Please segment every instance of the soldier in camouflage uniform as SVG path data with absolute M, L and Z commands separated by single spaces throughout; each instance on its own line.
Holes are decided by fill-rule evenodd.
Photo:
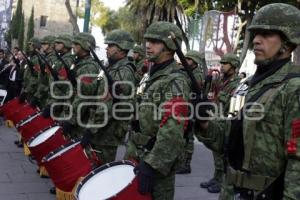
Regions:
M 149 78 L 146 83 L 139 107 L 138 114 L 139 118 L 140 132 L 131 132 L 129 145 L 127 151 L 127 157 L 135 159 L 140 162 L 135 169 L 139 182 L 139 192 L 143 194 L 151 193 L 154 200 L 172 200 L 174 196 L 175 171 L 183 152 L 185 141 L 183 137 L 187 122 L 186 117 L 189 111 L 186 104 L 189 100 L 188 98 L 190 91 L 185 73 L 178 69 L 178 65 L 174 59 L 174 54 L 176 47 L 173 41 L 170 37 L 170 32 L 174 33 L 180 45 L 182 38 L 180 29 L 174 24 L 167 22 L 155 22 L 148 27 L 144 36 L 146 40 L 146 56 L 148 60 L 154 63 L 149 72 Z M 162 116 L 156 116 L 157 112 L 162 114 Z
M 145 58 L 145 51 L 144 47 L 140 45 L 135 45 L 133 49 L 133 60 L 135 61 L 136 71 L 137 82 L 139 83 L 143 76 L 145 72 L 144 64 Z
M 48 98 L 46 104 L 47 105 L 43 111 L 43 115 L 44 117 L 48 117 L 50 116 L 50 112 L 51 106 L 53 103 L 70 103 L 70 98 L 64 99 L 57 99 L 53 97 L 58 97 L 69 96 L 69 94 L 71 94 L 70 88 L 75 91 L 76 89 L 77 88 L 72 88 L 71 84 L 68 79 L 68 76 L 66 68 L 70 69 L 70 67 L 74 64 L 75 60 L 75 56 L 74 55 L 73 56 L 71 51 L 72 47 L 72 39 L 73 39 L 71 35 L 63 34 L 57 37 L 54 42 L 55 42 L 55 49 L 59 55 L 64 61 L 67 65 L 68 66 L 64 66 L 62 62 L 58 58 L 56 54 L 55 56 L 56 60 L 52 67 L 54 71 L 57 75 L 58 80 L 54 80 L 54 77 L 50 76 L 49 83 L 49 85 L 53 84 L 57 81 L 64 81 L 67 83 L 57 84 L 53 85 L 53 95 L 49 89 Z M 55 117 L 61 117 L 63 118 L 65 116 L 62 116 L 64 107 L 58 105 L 53 107 L 53 113 Z
M 94 60 L 90 54 L 90 48 L 95 49 L 96 45 L 95 38 L 89 33 L 80 33 L 75 35 L 72 42 L 73 46 L 74 53 L 76 56 L 75 65 L 71 66 L 70 77 L 70 81 L 73 86 L 75 91 L 70 103 L 72 107 L 71 116 L 70 120 L 63 121 L 62 125 L 64 133 L 68 136 L 72 138 L 77 138 L 81 136 L 84 132 L 84 128 L 82 128 L 86 125 L 88 118 L 88 112 L 89 106 L 82 106 L 82 103 L 90 102 L 93 96 L 95 96 L 97 84 L 97 78 L 96 78 L 99 73 L 99 69 L 98 65 Z
M 20 100 L 22 103 L 25 99 L 29 100 L 34 94 L 37 89 L 38 85 L 38 72 L 40 68 L 38 58 L 35 52 L 35 50 L 39 50 L 41 47 L 40 40 L 37 38 L 31 38 L 28 43 L 29 47 L 29 53 L 28 51 L 29 58 L 30 62 L 31 61 L 34 66 L 29 66 L 28 62 L 27 65 L 25 68 L 23 82 L 23 86 L 22 91 L 20 95 Z
M 198 83 L 199 88 L 203 88 L 204 80 L 204 74 L 203 69 L 201 65 L 202 62 L 206 62 L 202 60 L 204 60 L 204 56 L 200 54 L 200 52 L 192 50 L 189 50 L 185 55 L 185 57 Z M 191 173 L 191 162 L 194 149 L 194 134 L 192 129 L 192 125 L 189 125 L 188 129 L 186 131 L 186 137 L 185 154 L 184 159 L 183 166 L 180 167 L 176 173 L 179 174 L 186 174 Z
M 222 58 L 220 62 L 221 64 L 221 72 L 223 77 L 220 84 L 220 90 L 217 96 L 216 103 L 221 106 L 219 114 L 220 113 L 225 116 L 227 116 L 229 111 L 230 99 L 235 89 L 238 85 L 240 81 L 239 75 L 237 77 L 237 72 L 240 66 L 240 62 L 238 57 L 234 54 L 230 53 L 226 53 Z M 213 178 L 209 181 L 200 183 L 200 187 L 207 188 L 208 192 L 213 193 L 220 193 L 221 189 L 222 178 L 224 173 L 224 159 L 223 155 L 213 151 L 214 163 L 215 169 Z
M 208 147 L 221 154 L 225 153 L 227 163 L 226 184 L 234 186 L 232 190 L 222 190 L 220 199 L 229 200 L 233 199 L 260 200 L 264 199 L 273 200 L 300 200 L 300 164 L 299 160 L 300 150 L 299 144 L 300 140 L 300 89 L 299 66 L 294 66 L 291 62 L 291 54 L 300 43 L 300 11 L 294 6 L 280 3 L 264 5 L 255 15 L 251 24 L 248 29 L 251 34 L 257 69 L 251 80 L 247 81 L 248 89 L 245 98 L 248 105 L 240 112 L 245 114 L 229 120 L 198 122 L 196 134 Z
M 128 51 L 133 48 L 134 42 L 133 38 L 128 32 L 121 30 L 114 30 L 108 34 L 104 41 L 107 46 L 106 50 L 109 63 L 107 68 L 108 72 L 114 81 L 122 81 L 131 83 L 131 85 L 121 83 L 121 94 L 117 94 L 121 97 L 114 100 L 108 88 L 108 85 L 105 77 L 100 77 L 97 89 L 97 96 L 103 96 L 97 99 L 96 103 L 101 103 L 105 105 L 107 111 L 105 112 L 103 105 L 98 107 L 94 110 L 91 110 L 90 118 L 88 124 L 103 124 L 103 127 L 99 128 L 91 128 L 87 130 L 82 140 L 82 144 L 91 144 L 94 149 L 96 149 L 97 156 L 105 163 L 114 161 L 116 156 L 117 148 L 123 141 L 128 128 L 129 119 L 116 119 L 112 112 L 116 112 L 116 109 L 128 109 L 128 106 L 123 106 L 117 105 L 123 103 L 132 104 L 134 98 L 130 96 L 134 93 L 136 82 L 134 65 L 127 57 Z M 115 114 L 119 117 L 128 117 L 127 114 L 121 113 Z M 118 93 L 118 90 L 113 92 Z
M 49 79 L 51 75 L 49 72 L 48 67 L 52 67 L 52 65 L 53 65 L 56 60 L 56 56 L 55 56 L 53 48 L 54 48 L 54 43 L 55 37 L 50 35 L 49 36 L 45 36 L 41 41 L 41 49 L 46 59 L 49 63 L 51 66 L 46 66 L 46 64 L 43 60 L 39 59 L 40 67 L 41 65 L 40 70 L 38 74 L 38 87 L 34 95 L 30 101 L 31 105 L 36 106 L 38 105 L 41 109 L 45 107 L 46 106 L 46 102 L 48 98 L 48 91 L 50 90 Z

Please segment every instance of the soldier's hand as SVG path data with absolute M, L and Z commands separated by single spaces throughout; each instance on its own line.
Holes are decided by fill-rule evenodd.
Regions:
M 93 137 L 93 135 L 91 131 L 87 129 L 83 135 L 82 139 L 81 140 L 81 144 L 84 148 L 91 143 L 91 141 Z
M 153 191 L 154 183 L 154 175 L 155 171 L 154 170 L 150 165 L 143 161 L 141 161 L 134 169 L 134 171 L 138 178 L 138 191 L 142 194 L 144 195 Z
M 73 126 L 69 121 L 63 121 L 61 125 L 63 130 L 63 133 L 66 134 L 70 134 Z
M 51 111 L 50 108 L 51 110 L 50 106 L 46 106 L 43 110 L 41 115 L 45 118 L 50 118 L 51 113 L 49 112 Z
M 38 99 L 34 97 L 30 100 L 30 105 L 33 107 L 37 107 L 38 103 Z
M 26 99 L 27 93 L 26 92 L 22 92 L 19 97 L 19 101 L 20 103 L 24 103 Z

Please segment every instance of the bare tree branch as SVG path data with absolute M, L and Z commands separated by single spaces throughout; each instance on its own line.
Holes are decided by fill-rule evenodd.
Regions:
M 65 5 L 67 9 L 70 19 L 69 20 L 73 27 L 73 33 L 78 33 L 80 31 L 77 23 L 77 18 L 75 14 L 73 12 L 70 4 L 70 0 L 66 0 L 65 3 Z

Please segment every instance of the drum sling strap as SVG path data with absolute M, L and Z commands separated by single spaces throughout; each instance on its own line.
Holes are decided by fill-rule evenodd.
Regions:
M 250 190 L 263 191 L 259 193 L 256 199 L 271 199 L 273 200 L 281 198 L 283 194 L 284 174 L 285 170 L 276 178 L 272 177 L 257 175 L 253 175 L 248 171 L 242 169 L 248 169 L 249 163 L 250 163 L 251 155 L 245 155 L 244 153 L 243 134 L 241 134 L 243 129 L 242 125 L 243 123 L 243 118 L 239 120 L 232 120 L 232 123 L 230 135 L 230 139 L 227 144 L 225 149 L 230 166 L 227 169 L 227 180 L 237 188 L 246 188 Z M 266 92 L 270 89 L 280 86 L 283 83 L 293 78 L 300 78 L 300 73 L 289 73 L 280 81 L 263 86 L 262 88 L 247 101 L 247 103 L 254 102 Z M 254 137 L 250 138 L 250 143 L 253 144 L 254 142 Z M 269 198 L 265 198 L 267 195 Z

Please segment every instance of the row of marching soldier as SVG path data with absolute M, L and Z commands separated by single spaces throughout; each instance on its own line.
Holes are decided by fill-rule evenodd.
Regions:
M 16 55 L 26 61 L 26 66 L 13 55 L 12 64 L 3 63 L 11 68 L 16 67 L 23 70 L 22 83 L 14 86 L 6 82 L 8 94 L 6 100 L 9 104 L 16 95 L 19 104 L 25 104 L 38 109 L 39 115 L 46 119 L 55 119 L 55 124 L 59 126 L 64 137 L 62 141 L 65 145 L 61 155 L 77 145 L 83 147 L 86 157 L 92 162 L 85 172 L 79 176 L 69 189 L 61 188 L 61 177 L 56 177 L 55 173 L 64 176 L 62 172 L 47 162 L 57 158 L 58 149 L 52 149 L 47 156 L 38 161 L 41 176 L 51 176 L 56 187 L 50 191 L 56 193 L 57 199 L 77 198 L 82 199 L 86 190 L 92 192 L 85 198 L 90 200 L 97 192 L 86 189 L 92 176 L 118 165 L 130 165 L 132 173 L 136 182 L 136 193 L 121 194 L 120 189 L 105 197 L 120 195 L 119 199 L 143 199 L 170 200 L 174 198 L 175 174 L 191 173 L 191 162 L 195 137 L 213 151 L 215 171 L 212 179 L 199 185 L 213 193 L 221 192 L 220 199 L 300 199 L 299 178 L 300 169 L 298 143 L 300 135 L 299 68 L 290 64 L 292 53 L 300 42 L 300 10 L 290 5 L 278 3 L 267 5 L 258 11 L 249 27 L 257 69 L 254 76 L 242 81 L 237 75 L 240 65 L 239 57 L 230 53 L 224 55 L 221 60 L 221 74 L 215 70 L 207 71 L 203 55 L 196 51 L 188 51 L 184 56 L 181 50 L 182 34 L 178 26 L 168 22 L 155 22 L 148 27 L 144 36 L 145 42 L 145 50 L 140 46 L 134 46 L 134 40 L 128 32 L 121 30 L 114 30 L 107 34 L 105 40 L 108 65 L 104 65 L 94 52 L 96 45 L 94 37 L 88 33 L 81 33 L 74 35 L 47 36 L 42 39 L 32 38 L 29 43 L 30 50 L 27 56 L 21 52 Z M 125 142 L 127 147 L 125 157 L 126 161 L 114 162 L 118 146 Z M 31 115 L 15 124 L 18 130 L 32 119 Z M 27 140 L 23 145 L 30 150 L 30 144 Z M 177 63 L 174 57 L 176 52 L 181 64 Z M 70 164 L 70 169 L 76 165 L 80 168 L 81 163 Z M 13 87 L 22 87 L 12 94 Z M 132 57 L 128 57 L 130 49 L 134 52 Z M 114 181 L 113 175 L 107 182 Z

